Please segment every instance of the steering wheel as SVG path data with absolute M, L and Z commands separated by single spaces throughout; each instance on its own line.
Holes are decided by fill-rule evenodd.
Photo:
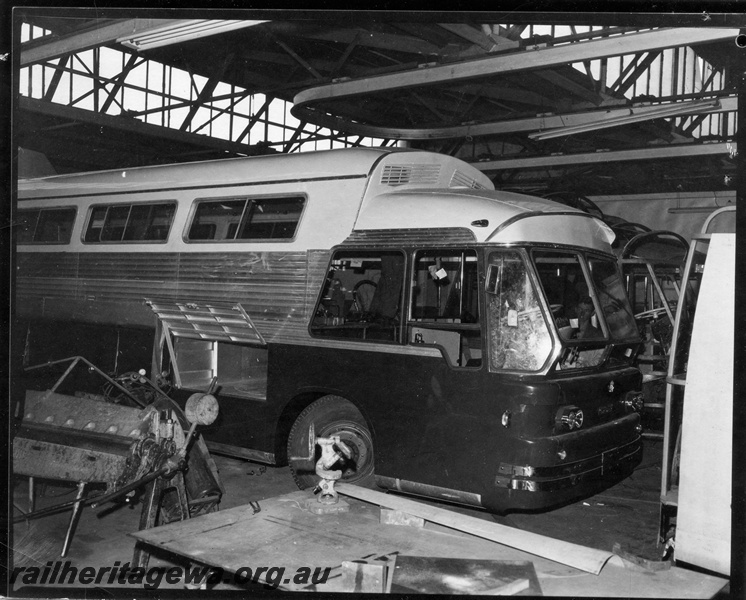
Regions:
M 648 310 L 635 314 L 634 317 L 636 319 L 648 319 L 646 318 L 656 319 L 666 312 L 665 306 L 652 309 Z
M 353 305 L 358 313 L 366 313 L 369 311 L 377 284 L 373 280 L 363 279 L 355 284 L 352 290 Z

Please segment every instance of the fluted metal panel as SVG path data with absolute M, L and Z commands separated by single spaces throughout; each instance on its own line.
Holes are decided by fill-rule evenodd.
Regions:
M 135 280 L 126 278 L 118 279 L 80 279 L 79 286 L 79 297 L 88 301 L 127 301 L 142 302 L 144 298 L 150 295 L 157 295 L 161 297 L 174 297 L 174 282 L 166 280 L 150 281 Z
M 75 253 L 49 252 L 41 252 L 27 253 L 19 252 L 17 255 L 17 264 L 18 274 L 22 273 L 24 277 L 41 278 L 53 277 L 57 278 L 72 279 L 76 278 L 78 274 L 79 254 Z
M 29 310 L 38 310 L 39 302 L 44 306 L 44 315 L 56 318 L 97 322 L 125 322 L 152 325 L 152 315 L 148 318 L 142 307 L 145 298 L 154 297 L 173 300 L 198 302 L 225 301 L 239 303 L 256 323 L 257 330 L 270 341 L 277 339 L 290 340 L 308 336 L 307 321 L 317 297 L 329 257 L 329 251 L 310 251 L 310 263 L 305 252 L 231 253 L 120 253 L 100 252 L 83 254 L 20 254 L 17 284 L 17 303 L 29 302 Z M 40 315 L 26 314 L 32 318 Z
M 79 275 L 80 279 L 103 280 L 175 281 L 177 275 L 179 254 L 175 253 L 119 253 L 97 252 L 95 253 L 81 253 L 79 263 Z
M 79 255 L 75 253 L 17 253 L 17 273 L 15 289 L 15 304 L 18 315 L 23 315 L 26 310 L 36 310 L 42 305 L 45 298 L 52 297 L 72 299 L 78 296 L 78 263 Z
M 78 295 L 78 280 L 74 278 L 40 278 L 28 279 L 19 277 L 15 286 L 16 302 L 22 299 L 38 299 L 50 297 L 69 298 L 76 298 Z
M 261 253 L 216 253 L 184 254 L 180 256 L 178 279 L 178 299 L 215 300 L 238 302 L 253 319 L 259 319 L 258 329 L 277 329 L 278 324 L 268 325 L 273 321 L 278 322 L 305 315 L 306 257 L 305 252 Z

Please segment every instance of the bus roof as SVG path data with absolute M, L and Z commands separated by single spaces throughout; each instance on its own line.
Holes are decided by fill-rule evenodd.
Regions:
M 151 192 L 178 190 L 226 189 L 233 186 L 248 189 L 253 185 L 263 187 L 280 184 L 285 192 L 297 183 L 298 193 L 308 193 L 313 210 L 308 210 L 297 242 L 312 247 L 338 243 L 352 231 L 423 229 L 465 229 L 470 231 L 475 241 L 500 243 L 533 242 L 564 244 L 591 247 L 607 252 L 614 235 L 607 226 L 587 213 L 541 198 L 495 190 L 490 179 L 473 166 L 457 158 L 432 152 L 397 148 L 355 148 L 314 152 L 250 157 L 55 176 L 19 182 L 19 200 L 41 199 L 46 203 L 78 199 L 129 194 L 141 201 L 147 201 Z M 360 186 L 342 193 L 334 180 L 360 179 Z M 317 227 L 321 221 L 329 225 L 326 229 Z M 332 215 L 336 218 L 336 226 L 329 220 Z
M 57 195 L 61 197 L 89 193 L 100 194 L 144 190 L 173 189 L 199 187 L 260 184 L 265 183 L 368 177 L 378 162 L 384 157 L 394 155 L 393 160 L 410 164 L 433 164 L 456 163 L 479 181 L 480 186 L 493 187 L 488 178 L 463 161 L 442 154 L 401 148 L 351 148 L 325 151 L 269 155 L 198 162 L 128 168 L 94 172 L 60 175 L 19 181 L 19 195 L 22 199 Z
M 412 228 L 415 222 L 417 228 L 459 228 L 471 230 L 476 242 L 514 243 L 531 242 L 583 245 L 608 252 L 615 233 L 601 221 L 582 211 L 544 199 L 515 193 L 491 190 L 453 189 L 438 190 L 422 189 L 383 193 L 368 198 L 363 204 L 355 226 L 355 231 L 398 229 Z
M 55 192 L 63 194 L 73 189 L 82 191 L 88 188 L 99 192 L 145 189 L 184 187 L 203 185 L 207 182 L 246 184 L 265 181 L 296 180 L 309 178 L 366 176 L 379 158 L 396 150 L 392 149 L 356 148 L 341 150 L 234 158 L 208 161 L 118 169 L 94 172 L 60 175 L 19 181 L 19 189 L 26 196 L 33 196 L 36 190 L 47 194 Z

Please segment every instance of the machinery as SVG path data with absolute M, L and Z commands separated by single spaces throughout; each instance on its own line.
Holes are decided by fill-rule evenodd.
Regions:
M 342 471 L 331 469 L 342 458 L 350 459 L 352 456 L 352 450 L 341 440 L 339 436 L 333 436 L 328 438 L 317 438 L 316 441 L 321 448 L 321 456 L 316 464 L 316 472 L 321 479 L 318 488 L 313 491 L 321 491 L 318 500 L 321 504 L 331 505 L 339 503 L 339 497 L 334 485 L 342 476 Z
M 105 374 L 83 357 L 75 357 L 27 368 L 27 372 L 43 369 L 52 371 L 69 362 L 69 366 L 49 389 L 42 391 L 28 389 L 22 402 L 17 403 L 15 415 L 19 423 L 13 439 L 13 474 L 29 477 L 29 511 L 14 519 L 16 523 L 71 509 L 72 514 L 60 556 L 66 556 L 82 509 L 86 504 L 95 508 L 111 501 L 133 502 L 143 499 L 140 530 L 217 509 L 223 490 L 216 468 L 203 440 L 195 434 L 197 425 L 210 425 L 217 416 L 217 402 L 211 394 L 196 393 L 190 397 L 183 412 L 157 385 L 146 378 L 143 371 L 113 378 Z M 34 511 L 34 482 L 36 478 L 76 482 L 79 490 L 74 500 Z M 85 367 L 85 376 L 96 375 L 103 378 L 105 394 L 60 393 L 69 389 L 77 367 Z M 133 563 L 138 566 L 146 566 L 149 556 L 142 548 L 136 546 Z
M 342 478 L 345 470 L 354 459 L 353 450 L 337 435 L 323 437 L 315 435 L 315 425 L 312 421 L 309 427 L 308 434 L 308 455 L 303 457 L 294 457 L 290 460 L 315 461 L 315 473 L 319 478 L 319 482 L 312 490 L 314 495 L 318 495 L 316 499 L 309 499 L 306 504 L 306 508 L 315 514 L 322 514 L 349 511 L 349 504 L 345 501 L 340 499 L 334 484 Z

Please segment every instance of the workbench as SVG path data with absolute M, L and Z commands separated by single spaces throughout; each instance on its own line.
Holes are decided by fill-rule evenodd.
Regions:
M 160 549 L 184 558 L 188 563 L 217 567 L 228 573 L 261 567 L 285 567 L 285 576 L 278 589 L 329 592 L 354 592 L 367 591 L 344 575 L 343 564 L 349 567 L 350 561 L 374 564 L 396 563 L 396 557 L 420 557 L 461 559 L 472 561 L 503 561 L 507 564 L 532 564 L 539 584 L 516 593 L 525 595 L 658 598 L 711 598 L 727 584 L 727 580 L 673 566 L 667 570 L 651 571 L 620 560 L 606 562 L 597 575 L 428 521 L 421 527 L 396 524 L 381 524 L 381 503 L 366 502 L 345 496 L 350 511 L 316 515 L 307 508 L 316 498 L 308 491 L 299 491 L 259 502 L 241 506 L 130 534 L 155 552 Z M 314 569 L 332 567 L 326 583 L 318 585 L 296 585 L 291 581 L 292 574 L 302 567 Z

